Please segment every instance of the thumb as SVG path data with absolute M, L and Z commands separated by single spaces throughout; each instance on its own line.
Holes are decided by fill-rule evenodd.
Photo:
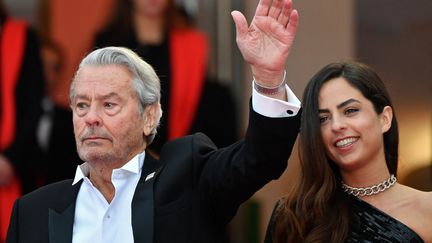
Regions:
M 240 39 L 247 34 L 248 30 L 248 25 L 245 17 L 241 12 L 237 11 L 232 11 L 231 14 L 236 27 L 236 38 L 239 39 Z

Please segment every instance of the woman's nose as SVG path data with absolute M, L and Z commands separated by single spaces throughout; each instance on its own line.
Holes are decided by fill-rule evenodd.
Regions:
M 332 117 L 331 122 L 331 126 L 333 131 L 338 131 L 342 130 L 346 128 L 346 123 L 344 119 L 340 117 Z

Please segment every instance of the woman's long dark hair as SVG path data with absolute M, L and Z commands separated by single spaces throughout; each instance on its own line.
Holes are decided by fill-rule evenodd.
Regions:
M 276 213 L 276 220 L 273 236 L 273 242 L 281 243 L 290 242 L 343 242 L 346 237 L 349 225 L 348 204 L 351 199 L 341 188 L 341 178 L 338 166 L 327 156 L 322 139 L 318 110 L 319 106 L 318 101 L 319 92 L 324 83 L 335 78 L 342 77 L 353 87 L 360 91 L 364 97 L 371 101 L 377 114 L 381 114 L 385 106 L 390 106 L 394 110 L 389 96 L 384 84 L 377 74 L 367 65 L 356 62 L 344 62 L 330 64 L 321 69 L 309 82 L 304 92 L 302 106 L 302 111 L 299 147 L 301 174 L 299 180 Z M 396 117 L 394 112 L 391 127 L 383 136 L 386 163 L 391 174 L 397 174 L 398 152 L 398 129 Z

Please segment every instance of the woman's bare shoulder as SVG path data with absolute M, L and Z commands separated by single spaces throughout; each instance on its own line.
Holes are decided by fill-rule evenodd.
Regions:
M 420 191 L 419 194 L 419 199 L 417 203 L 422 214 L 422 217 L 419 216 L 419 220 L 423 226 L 422 231 L 420 235 L 423 238 L 424 242 L 432 242 L 432 231 L 430 230 L 432 227 L 432 192 L 428 192 Z
M 411 203 L 418 206 L 425 206 L 431 209 L 432 209 L 432 191 L 422 191 L 411 187 L 405 186 L 403 186 L 403 191 L 402 191 L 407 198 L 410 199 L 410 203 Z
M 429 210 L 432 215 L 432 191 L 424 192 L 426 191 L 419 191 L 418 202 L 419 204 L 423 204 L 422 205 L 425 209 L 429 209 Z
M 416 227 L 415 228 L 417 233 L 422 237 L 425 242 L 432 242 L 432 231 L 429 230 L 432 228 L 432 192 L 422 191 L 412 188 L 408 187 L 408 191 L 409 191 L 408 195 L 411 199 L 408 207 L 410 212 L 411 218 L 415 223 Z

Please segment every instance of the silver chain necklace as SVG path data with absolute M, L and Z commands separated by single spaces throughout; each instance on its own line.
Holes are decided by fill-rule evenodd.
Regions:
M 385 191 L 391 187 L 397 182 L 397 179 L 392 173 L 389 178 L 385 180 L 378 184 L 373 185 L 368 187 L 352 187 L 348 185 L 346 185 L 342 180 L 342 187 L 343 191 L 351 195 L 353 195 L 357 197 L 369 196 L 377 194 L 381 192 Z

